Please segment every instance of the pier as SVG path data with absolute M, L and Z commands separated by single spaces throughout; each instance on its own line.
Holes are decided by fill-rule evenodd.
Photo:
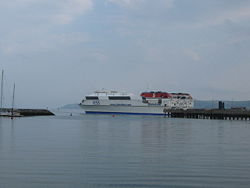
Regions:
M 178 109 L 164 110 L 164 111 L 166 115 L 167 116 L 171 118 L 182 118 L 201 119 L 209 119 L 228 120 L 250 120 L 250 110 L 240 108 L 238 109 L 192 109 L 184 110 Z

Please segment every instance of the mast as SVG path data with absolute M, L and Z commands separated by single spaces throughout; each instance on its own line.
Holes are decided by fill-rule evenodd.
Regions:
M 2 70 L 1 84 L 1 90 L 0 103 L 0 114 L 3 110 L 3 80 L 4 74 L 4 70 Z
M 14 105 L 15 91 L 15 84 L 14 82 L 13 93 L 12 102 L 12 106 L 11 113 L 13 117 L 14 114 Z

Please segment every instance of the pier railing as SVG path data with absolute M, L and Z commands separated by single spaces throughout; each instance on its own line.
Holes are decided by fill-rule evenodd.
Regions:
M 177 118 L 184 118 L 203 119 L 212 119 L 231 120 L 250 120 L 250 112 L 249 110 L 241 109 L 190 109 L 186 110 L 176 109 L 172 109 L 170 110 L 165 110 L 166 115 L 168 115 L 168 117 Z

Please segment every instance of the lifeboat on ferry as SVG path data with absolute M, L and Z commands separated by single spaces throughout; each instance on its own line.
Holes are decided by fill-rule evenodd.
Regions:
M 173 96 L 169 93 L 165 92 L 160 92 L 162 91 L 157 92 L 151 91 L 153 92 L 145 92 L 141 93 L 140 97 L 141 95 L 141 97 L 150 98 L 170 98 Z

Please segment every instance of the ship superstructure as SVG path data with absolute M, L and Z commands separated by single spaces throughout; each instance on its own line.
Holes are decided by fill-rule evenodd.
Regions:
M 190 94 L 184 93 L 172 93 L 157 91 L 143 92 L 138 96 L 128 93 L 124 92 L 112 91 L 108 91 L 100 90 L 102 91 L 97 91 L 90 95 L 85 96 L 80 105 L 84 109 L 85 113 L 94 113 L 127 114 L 145 114 L 160 115 L 164 115 L 164 109 L 188 109 L 193 107 L 193 99 Z

